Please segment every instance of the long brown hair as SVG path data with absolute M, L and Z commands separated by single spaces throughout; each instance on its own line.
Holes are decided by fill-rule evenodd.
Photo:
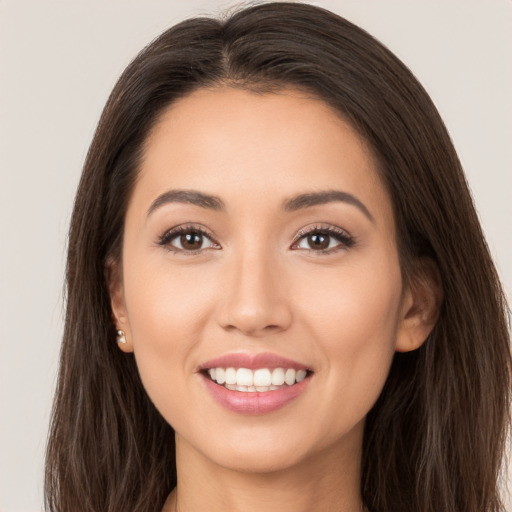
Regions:
M 198 88 L 220 85 L 270 91 L 284 86 L 306 90 L 325 101 L 351 123 L 372 148 L 394 206 L 404 276 L 416 258 L 429 257 L 438 267 L 445 295 L 438 323 L 420 350 L 396 355 L 382 395 L 367 417 L 363 451 L 362 497 L 369 510 L 377 512 L 497 512 L 502 510 L 497 484 L 509 425 L 511 366 L 506 304 L 460 164 L 445 127 L 430 98 L 405 65 L 370 35 L 342 18 L 315 6 L 284 2 L 250 6 L 223 20 L 200 18 L 187 20 L 166 31 L 138 55 L 119 79 L 104 110 L 88 154 L 76 198 L 70 230 L 67 269 L 67 305 L 61 363 L 46 460 L 46 503 L 48 511 L 117 512 L 159 510 L 176 483 L 173 431 L 152 405 L 141 384 L 133 356 L 122 353 L 116 345 L 105 273 L 107 261 L 119 260 L 125 213 L 138 170 L 143 144 L 158 117 L 169 104 Z

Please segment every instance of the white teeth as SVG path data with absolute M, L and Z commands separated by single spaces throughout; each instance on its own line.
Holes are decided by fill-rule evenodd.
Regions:
M 285 376 L 285 381 L 287 385 L 293 385 L 295 382 L 296 375 L 296 371 L 293 369 L 287 369 Z
M 285 374 L 284 369 L 280 368 L 277 368 L 273 370 L 271 380 L 272 385 L 274 385 L 279 386 L 284 384 L 285 380 Z
M 257 386 L 267 386 L 267 387 L 271 385 L 272 381 L 271 373 L 269 369 L 259 369 L 255 371 L 254 372 L 254 385 Z
M 215 379 L 211 378 L 214 380 L 216 380 L 217 383 L 222 385 L 223 384 L 225 383 L 225 370 L 222 368 L 215 368 L 217 369 L 213 369 L 215 373 Z
M 307 370 L 301 370 L 278 368 L 271 369 L 263 368 L 252 370 L 245 368 L 223 368 L 219 367 L 208 369 L 208 373 L 211 379 L 221 385 L 224 385 L 227 389 L 245 392 L 264 392 L 279 389 L 284 386 L 291 386 L 305 379 L 307 375 Z
M 253 373 L 251 370 L 244 368 L 239 368 L 236 372 L 236 384 L 239 386 L 253 386 Z
M 235 385 L 236 383 L 236 370 L 233 368 L 227 368 L 225 371 L 225 383 L 229 385 Z
M 301 382 L 306 377 L 307 373 L 305 370 L 298 370 L 296 373 L 295 380 L 296 378 L 296 382 Z

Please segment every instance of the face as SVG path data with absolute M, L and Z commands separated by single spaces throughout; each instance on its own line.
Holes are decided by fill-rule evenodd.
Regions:
M 293 90 L 270 94 L 256 94 L 230 88 L 202 89 L 170 106 L 148 138 L 139 176 L 127 210 L 119 279 L 111 286 L 113 308 L 118 328 L 125 330 L 128 342 L 123 349 L 134 352 L 141 378 L 151 400 L 177 433 L 178 442 L 211 463 L 243 471 L 267 471 L 289 467 L 326 452 L 342 454 L 359 452 L 365 417 L 383 387 L 394 352 L 411 343 L 410 318 L 411 300 L 402 283 L 392 206 L 369 149 L 355 131 L 324 103 Z

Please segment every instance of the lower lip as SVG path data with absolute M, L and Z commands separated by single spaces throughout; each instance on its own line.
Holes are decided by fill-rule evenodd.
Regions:
M 269 413 L 277 410 L 288 404 L 306 390 L 310 380 L 309 376 L 300 382 L 293 385 L 281 388 L 276 390 L 263 392 L 243 392 L 230 390 L 221 385 L 217 384 L 206 376 L 202 375 L 204 381 L 208 390 L 216 401 L 221 405 L 229 410 L 240 414 L 255 415 L 259 415 Z

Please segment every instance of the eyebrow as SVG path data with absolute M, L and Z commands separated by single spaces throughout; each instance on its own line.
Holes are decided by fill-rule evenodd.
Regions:
M 284 211 L 291 212 L 319 205 L 335 202 L 343 202 L 357 207 L 370 221 L 375 222 L 375 220 L 365 205 L 356 197 L 349 193 L 337 190 L 329 190 L 317 192 L 299 194 L 285 201 L 282 206 Z M 199 207 L 216 211 L 226 211 L 225 203 L 219 197 L 192 190 L 171 190 L 162 194 L 155 199 L 147 211 L 148 216 L 156 210 L 164 205 L 171 203 L 186 203 L 195 205 Z
M 337 190 L 327 190 L 318 192 L 301 194 L 285 201 L 283 209 L 288 212 L 292 212 L 301 209 L 334 202 L 341 202 L 349 204 L 358 208 L 370 221 L 375 222 L 374 218 L 362 201 L 353 195 L 349 193 Z
M 225 211 L 225 204 L 220 198 L 193 190 L 170 190 L 157 197 L 148 210 L 147 214 L 148 216 L 161 206 L 171 203 L 189 203 L 200 207 L 217 211 Z

